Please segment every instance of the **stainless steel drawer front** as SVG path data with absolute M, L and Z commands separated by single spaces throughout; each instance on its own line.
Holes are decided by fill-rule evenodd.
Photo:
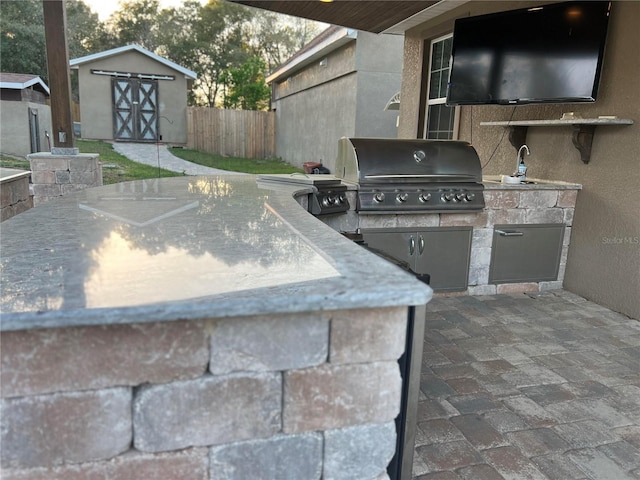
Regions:
M 496 225 L 494 229 L 493 242 L 489 275 L 489 283 L 495 284 L 502 283 L 557 281 L 565 228 L 564 224 L 539 224 L 537 225 Z

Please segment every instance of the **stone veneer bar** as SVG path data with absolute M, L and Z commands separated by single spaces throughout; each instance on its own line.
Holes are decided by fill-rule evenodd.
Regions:
M 398 361 L 405 348 L 408 307 L 429 302 L 431 289 L 352 243 L 304 212 L 288 192 L 257 188 L 254 177 L 187 177 L 125 184 L 82 190 L 3 222 L 1 361 L 3 479 L 86 478 L 200 478 L 383 479 L 396 447 L 395 419 L 400 409 L 402 381 Z M 372 268 L 385 274 L 389 282 L 381 285 L 368 282 Z M 18 240 L 28 235 L 32 242 L 26 251 Z

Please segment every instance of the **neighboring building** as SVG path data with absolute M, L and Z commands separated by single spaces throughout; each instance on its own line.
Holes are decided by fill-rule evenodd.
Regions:
M 71 60 L 71 68 L 78 70 L 80 113 L 82 121 L 81 130 L 83 138 L 137 142 L 154 142 L 161 141 L 166 143 L 183 144 L 187 141 L 186 111 L 187 107 L 187 93 L 197 75 L 193 72 L 153 53 L 137 45 L 129 45 Z
M 634 120 L 634 125 L 597 127 L 593 139 L 590 163 L 584 164 L 573 144 L 571 127 L 529 128 L 526 141 L 532 152 L 527 159 L 529 176 L 583 184 L 583 190 L 578 193 L 563 288 L 637 319 L 640 315 L 640 198 L 637 193 L 640 182 L 640 90 L 635 85 L 640 77 L 640 57 L 637 53 L 639 44 L 640 2 L 612 1 L 605 58 L 598 99 L 595 103 L 566 105 L 533 105 L 516 107 L 512 120 L 559 119 L 565 112 L 572 111 L 584 118 L 596 118 L 602 115 Z M 376 10 L 371 8 L 371 2 L 336 2 L 319 5 L 314 1 L 280 2 L 259 2 L 251 0 L 233 0 L 240 3 L 258 6 L 319 21 L 374 32 L 401 33 L 405 35 L 400 114 L 398 134 L 399 138 L 424 138 L 431 103 L 426 98 L 429 87 L 430 53 L 432 45 L 453 32 L 455 19 L 464 17 L 560 2 L 534 1 L 490 1 L 446 0 L 422 2 L 376 2 Z M 510 174 L 514 170 L 515 150 L 505 138 L 501 143 L 504 128 L 480 125 L 484 121 L 509 121 L 513 107 L 476 105 L 453 108 L 450 137 L 472 142 L 479 153 L 486 174 Z M 323 131 L 314 132 L 321 138 Z
M 403 40 L 402 36 L 372 34 L 339 27 L 329 27 L 267 78 L 272 87 L 272 107 L 277 115 L 276 151 L 278 156 L 289 163 L 299 166 L 306 162 L 320 162 L 333 172 L 338 148 L 338 140 L 344 136 L 371 137 L 397 137 L 397 112 L 384 110 L 389 101 L 400 89 L 402 70 L 402 58 Z
M 23 157 L 31 153 L 50 150 L 46 135 L 51 132 L 51 115 L 50 108 L 46 103 L 50 93 L 47 85 L 37 75 L 7 73 L 0 73 L 0 152 L 7 154 Z

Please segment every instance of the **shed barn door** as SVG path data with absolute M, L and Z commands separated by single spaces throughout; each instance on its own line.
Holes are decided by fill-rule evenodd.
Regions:
M 114 130 L 114 140 L 145 141 L 152 142 L 158 140 L 158 119 L 157 104 L 158 94 L 157 81 L 122 78 L 112 78 Z

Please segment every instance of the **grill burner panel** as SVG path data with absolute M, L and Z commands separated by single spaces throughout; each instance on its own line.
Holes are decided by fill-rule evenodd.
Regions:
M 364 138 L 344 138 L 340 140 L 338 158 L 336 164 L 337 175 L 348 181 L 358 184 L 358 210 L 369 213 L 446 212 L 464 212 L 482 210 L 484 205 L 481 165 L 475 149 L 468 142 L 435 140 L 415 140 Z
M 320 215 L 340 213 L 344 213 L 348 211 L 350 207 L 346 194 L 347 190 L 347 186 L 342 184 L 341 179 L 331 175 L 323 174 L 262 174 L 258 176 L 258 182 L 276 183 L 294 185 L 304 185 L 313 187 L 314 193 L 309 196 L 309 211 L 315 215 Z
M 372 188 L 361 187 L 358 193 L 359 211 L 378 211 L 382 213 L 399 213 L 411 211 L 449 212 L 458 210 L 463 211 L 481 210 L 484 208 L 483 187 L 472 184 L 460 184 L 454 185 L 431 186 L 423 185 L 409 185 Z
M 334 186 L 332 187 L 317 187 L 317 193 L 311 196 L 310 203 L 310 210 L 313 215 L 321 215 L 335 213 L 343 213 L 349 210 L 349 203 L 346 196 L 347 186 Z

